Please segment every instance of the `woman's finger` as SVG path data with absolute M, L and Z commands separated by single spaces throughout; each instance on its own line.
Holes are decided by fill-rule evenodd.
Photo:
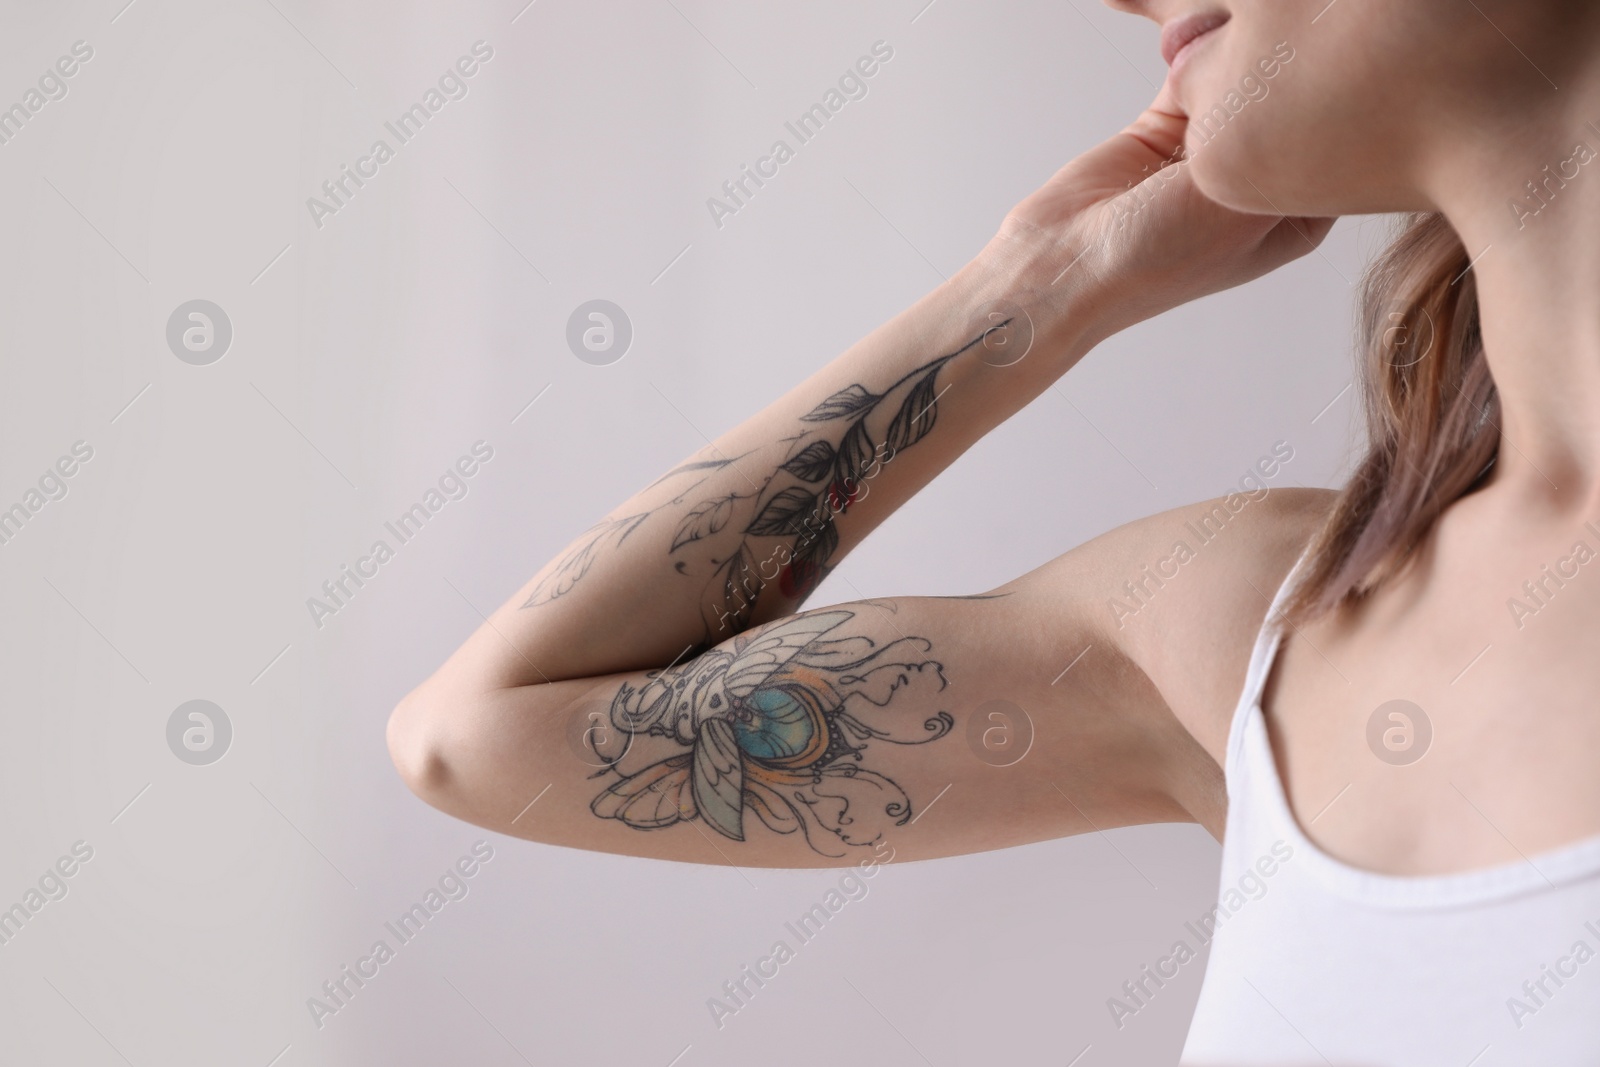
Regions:
M 1176 101 L 1170 77 L 1163 83 L 1154 101 L 1121 132 L 1136 139 L 1162 160 L 1173 161 L 1181 158 L 1188 118 Z

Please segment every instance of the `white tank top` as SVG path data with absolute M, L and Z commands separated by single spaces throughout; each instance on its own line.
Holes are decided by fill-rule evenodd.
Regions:
M 1282 633 L 1275 621 L 1290 586 L 1286 578 L 1258 635 L 1231 728 L 1224 767 L 1229 801 L 1216 918 L 1187 924 L 1185 947 L 1209 941 L 1211 954 L 1181 1061 L 1184 1065 L 1395 1065 L 1399 1067 L 1561 1067 L 1600 1064 L 1600 836 L 1498 867 L 1441 876 L 1395 877 L 1355 868 L 1319 849 L 1302 831 L 1286 800 L 1268 738 L 1259 698 Z

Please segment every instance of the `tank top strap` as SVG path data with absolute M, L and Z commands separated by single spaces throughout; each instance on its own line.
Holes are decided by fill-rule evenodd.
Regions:
M 1224 768 L 1225 779 L 1231 784 L 1236 777 L 1238 762 L 1241 758 L 1246 725 L 1249 719 L 1249 710 L 1259 705 L 1266 681 L 1281 643 L 1283 627 L 1282 605 L 1287 601 L 1294 580 L 1308 560 L 1311 547 L 1308 543 L 1279 586 L 1268 607 L 1251 652 L 1246 678 L 1231 721 Z

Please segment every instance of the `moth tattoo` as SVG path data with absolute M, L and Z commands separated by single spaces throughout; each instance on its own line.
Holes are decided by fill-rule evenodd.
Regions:
M 863 766 L 863 757 L 874 743 L 922 744 L 945 736 L 954 724 L 950 712 L 941 710 L 912 722 L 886 711 L 896 700 L 915 709 L 933 706 L 946 683 L 941 664 L 923 655 L 932 649 L 925 637 L 904 637 L 880 646 L 867 636 L 834 636 L 857 613 L 838 608 L 799 615 L 734 638 L 730 647 L 716 647 L 681 667 L 652 672 L 644 686 L 621 685 L 609 711 L 613 726 L 626 736 L 656 735 L 687 748 L 626 775 L 612 764 L 597 774 L 619 778 L 590 804 L 594 814 L 646 831 L 697 819 L 725 837 L 742 842 L 751 819 L 780 834 L 800 833 L 819 854 L 844 856 L 843 846 L 871 846 L 913 816 L 908 796 L 891 778 Z

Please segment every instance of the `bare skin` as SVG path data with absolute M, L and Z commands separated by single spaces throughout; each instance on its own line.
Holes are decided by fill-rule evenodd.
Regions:
M 1600 214 L 1600 176 L 1574 181 L 1539 222 L 1520 227 L 1504 201 L 1581 133 L 1586 116 L 1600 122 L 1600 18 L 1581 4 L 1344 0 L 1311 26 L 1326 1 L 1233 0 L 1229 23 L 1203 41 L 1135 124 L 1067 165 L 1005 218 L 995 238 L 958 275 L 615 509 L 536 573 L 394 710 L 388 734 L 396 765 L 415 793 L 446 812 L 500 832 L 571 847 L 701 863 L 791 867 L 854 864 L 886 841 L 899 861 L 968 853 L 1132 823 L 1191 820 L 1222 834 L 1224 744 L 1267 602 L 1325 515 L 1333 492 L 1277 488 L 1245 502 L 1221 497 L 1116 528 L 999 587 L 962 598 L 909 595 L 804 607 L 811 590 L 872 530 L 973 443 L 1039 394 L 1107 336 L 1192 299 L 1246 282 L 1314 249 L 1337 214 L 1442 209 L 1475 252 L 1487 348 L 1505 412 L 1500 460 L 1486 485 L 1449 509 L 1411 568 L 1360 606 L 1322 618 L 1287 638 L 1262 700 L 1291 806 L 1312 841 L 1350 865 L 1391 874 L 1443 874 L 1516 861 L 1600 833 L 1600 722 L 1589 696 L 1599 688 L 1600 561 L 1585 569 L 1520 628 L 1506 605 L 1600 520 L 1600 320 L 1600 247 L 1578 223 Z M 1196 153 L 1188 120 L 1285 39 L 1299 51 L 1274 82 L 1277 97 L 1242 113 L 1229 137 Z M 1404 767 L 1376 760 L 1366 738 L 1373 709 L 1397 698 L 1423 707 L 1435 731 L 1427 758 Z M 1231 517 L 1131 618 L 1111 605 L 1219 506 Z M 1035 734 L 1026 756 L 995 767 L 972 746 L 996 700 L 1024 710 Z M 1188 0 L 1121 0 L 1113 5 L 1163 21 L 1201 9 Z M 1121 193 L 1160 170 L 1136 212 Z M 1164 168 L 1187 140 L 1191 162 Z
M 1600 209 L 1600 182 L 1553 181 L 1540 211 L 1527 186 L 1573 158 L 1576 143 L 1600 144 L 1600 19 L 1593 4 L 1341 0 L 1338 6 L 1241 0 L 1215 5 L 1172 0 L 1116 0 L 1111 5 L 1159 21 L 1215 6 L 1233 17 L 1197 50 L 1171 89 L 1177 110 L 1197 113 L 1238 83 L 1238 72 L 1282 39 L 1300 52 L 1263 102 L 1191 159 L 1192 178 L 1204 194 L 1235 209 L 1324 215 L 1429 210 L 1444 212 L 1474 258 L 1485 348 L 1503 407 L 1500 456 L 1484 487 L 1449 508 L 1411 569 L 1356 610 L 1319 620 L 1287 641 L 1262 701 L 1292 807 L 1311 840 L 1351 866 L 1395 874 L 1442 874 L 1519 861 L 1600 833 L 1600 783 L 1591 772 L 1600 734 L 1591 696 L 1600 684 L 1600 666 L 1588 652 L 1600 627 L 1600 587 L 1587 567 L 1554 591 L 1535 617 L 1514 618 L 1508 604 L 1549 565 L 1571 555 L 1576 541 L 1600 544 L 1583 526 L 1600 515 L 1600 322 L 1592 295 L 1600 281 L 1600 245 L 1591 238 Z M 1382 702 L 1412 700 L 1431 718 L 1435 739 L 1425 759 L 1399 768 L 1371 758 L 1364 721 Z

